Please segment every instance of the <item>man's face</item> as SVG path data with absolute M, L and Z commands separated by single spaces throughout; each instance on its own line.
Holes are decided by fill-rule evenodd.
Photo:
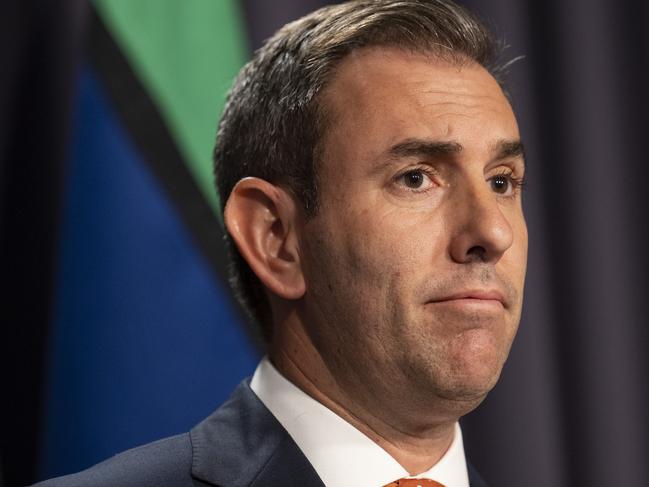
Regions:
M 474 407 L 495 384 L 512 343 L 520 317 L 527 252 L 527 235 L 519 188 L 524 169 L 517 124 L 509 104 L 496 81 L 481 67 L 470 62 L 460 65 L 394 49 L 361 49 L 344 60 L 320 100 L 331 118 L 323 142 L 323 155 L 319 170 L 320 213 L 306 223 L 302 235 L 302 261 L 307 287 L 302 313 L 310 337 L 342 388 L 362 403 L 406 400 L 425 404 L 435 400 L 459 408 Z

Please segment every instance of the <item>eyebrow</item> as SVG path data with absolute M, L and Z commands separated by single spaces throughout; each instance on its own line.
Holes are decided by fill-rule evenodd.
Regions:
M 495 146 L 494 152 L 496 153 L 494 160 L 500 160 L 519 157 L 525 160 L 525 149 L 523 143 L 519 140 L 500 140 Z
M 433 141 L 416 139 L 408 139 L 393 146 L 387 151 L 390 158 L 398 158 L 422 156 L 431 157 L 440 157 L 457 155 L 462 152 L 463 146 L 456 142 Z M 523 143 L 519 140 L 500 140 L 494 146 L 493 151 L 495 155 L 493 159 L 496 161 L 512 158 L 525 158 L 525 151 Z
M 421 156 L 435 157 L 455 155 L 462 151 L 462 145 L 455 142 L 445 142 L 410 139 L 397 144 L 393 146 L 388 150 L 388 154 L 393 158 L 397 158 Z

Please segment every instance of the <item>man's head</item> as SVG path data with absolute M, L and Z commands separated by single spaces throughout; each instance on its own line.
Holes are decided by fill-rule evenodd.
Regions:
M 307 217 L 315 214 L 319 208 L 318 189 L 318 168 L 323 137 L 331 118 L 326 106 L 320 101 L 320 92 L 329 83 L 339 63 L 350 53 L 364 46 L 389 46 L 411 51 L 426 52 L 459 63 L 474 62 L 483 66 L 497 77 L 498 47 L 491 35 L 471 14 L 447 1 L 394 0 L 390 1 L 360 1 L 324 8 L 286 26 L 276 33 L 241 71 L 228 97 L 228 102 L 220 123 L 214 156 L 216 179 L 223 209 L 233 188 L 242 177 L 255 176 L 286 187 L 298 199 Z M 232 285 L 253 319 L 262 327 L 265 338 L 271 337 L 272 320 L 264 289 L 234 248 Z
M 238 248 L 236 271 L 245 300 L 266 328 L 266 336 L 285 347 L 282 353 L 299 355 L 302 342 L 317 354 L 342 390 L 352 394 L 365 409 L 378 396 L 395 405 L 407 392 L 414 407 L 435 397 L 461 412 L 478 403 L 495 383 L 507 355 L 520 318 L 527 243 L 519 189 L 524 167 L 517 125 L 510 106 L 494 76 L 495 45 L 489 33 L 467 12 L 445 1 L 394 1 L 358 1 L 324 9 L 281 29 L 242 71 L 231 93 L 220 127 L 215 155 L 216 173 L 227 227 Z

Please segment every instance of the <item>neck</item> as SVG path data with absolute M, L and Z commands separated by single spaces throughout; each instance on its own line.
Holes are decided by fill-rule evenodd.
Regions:
M 385 402 L 378 398 L 370 403 L 375 407 L 366 407 L 364 403 L 345 391 L 305 333 L 300 323 L 290 320 L 277 328 L 269 353 L 272 362 L 282 375 L 306 393 L 348 422 L 380 446 L 408 471 L 412 475 L 416 475 L 429 469 L 438 462 L 448 449 L 454 437 L 456 417 L 442 419 L 427 407 L 417 418 L 409 411 L 407 423 L 397 420 L 401 415 L 382 410 Z

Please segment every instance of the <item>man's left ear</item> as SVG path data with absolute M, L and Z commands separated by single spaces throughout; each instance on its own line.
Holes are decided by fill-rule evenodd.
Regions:
M 298 230 L 300 211 L 295 201 L 287 191 L 260 178 L 249 177 L 241 180 L 234 187 L 227 201 L 224 213 L 225 224 L 239 251 L 253 271 L 266 287 L 279 297 L 292 300 L 301 298 L 305 292 L 305 284 L 300 261 Z

